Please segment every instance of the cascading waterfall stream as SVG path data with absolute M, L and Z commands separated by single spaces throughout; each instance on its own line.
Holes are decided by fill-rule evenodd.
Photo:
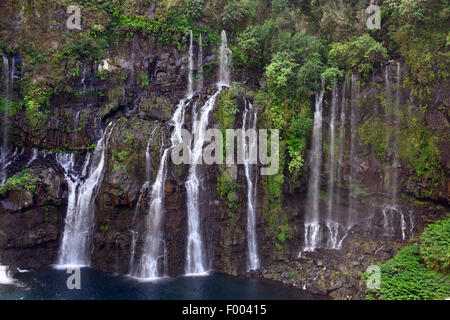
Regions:
M 322 107 L 324 91 L 324 84 L 322 81 L 320 92 L 316 92 L 315 97 L 315 105 L 314 120 L 312 142 L 312 148 L 309 161 L 311 173 L 308 185 L 308 194 L 307 209 L 305 218 L 304 251 L 313 251 L 319 246 L 320 242 L 319 199 L 319 193 L 320 171 L 322 155 Z
M 64 232 L 59 252 L 58 265 L 79 265 L 83 266 L 90 265 L 90 257 L 92 236 L 95 223 L 95 201 L 99 188 L 104 176 L 105 159 L 107 146 L 115 126 L 111 122 L 105 130 L 93 153 L 93 158 L 91 163 L 85 181 L 80 181 L 84 177 L 83 173 L 87 171 L 87 167 L 89 166 L 90 156 L 87 156 L 82 171 L 82 176 L 76 176 L 73 172 L 75 164 L 75 159 L 74 154 L 68 155 L 57 155 L 57 160 L 63 168 L 65 172 L 65 177 L 68 184 L 69 194 Z
M 199 193 L 200 179 L 198 175 L 197 165 L 202 163 L 203 147 L 205 140 L 205 135 L 209 122 L 209 116 L 221 91 L 224 86 L 230 86 L 229 62 L 231 53 L 227 45 L 226 31 L 222 31 L 221 36 L 221 45 L 219 50 L 220 56 L 219 78 L 217 84 L 218 90 L 206 101 L 199 114 L 199 120 L 197 120 L 198 113 L 196 107 L 193 108 L 193 124 L 194 144 L 191 153 L 191 162 L 188 179 L 186 180 L 188 219 L 188 227 L 187 250 L 185 271 L 186 275 L 205 275 L 206 271 L 203 250 L 203 245 L 200 230 L 200 222 Z
M 350 109 L 350 140 L 349 163 L 349 181 L 355 178 L 355 163 L 357 158 L 356 149 L 356 134 L 357 130 L 356 115 L 356 102 L 354 102 L 358 99 L 357 82 L 357 77 L 354 73 L 351 76 L 351 86 Z M 353 224 L 353 212 L 354 206 L 353 191 L 351 187 L 350 187 L 348 196 L 349 206 L 347 217 L 347 229 L 351 228 Z
M 202 35 L 200 32 L 199 39 L 199 48 L 197 66 L 197 79 L 198 77 L 197 87 L 198 91 L 202 90 L 203 86 L 203 54 L 202 39 Z
M 227 42 L 227 36 L 225 30 L 222 30 L 221 35 L 221 45 L 219 49 L 219 59 L 220 63 L 219 70 L 219 78 L 217 86 L 218 85 L 219 89 L 224 86 L 229 87 L 230 83 L 230 71 L 229 67 L 231 56 L 232 53 L 228 47 Z
M 3 90 L 4 88 L 3 97 L 5 102 L 4 107 L 2 118 L 3 136 L 0 157 L 0 185 L 4 184 L 7 180 L 7 176 L 6 169 L 10 160 L 14 155 L 10 156 L 9 141 L 9 132 L 8 134 L 9 126 L 9 108 L 11 101 L 11 91 L 13 83 L 15 69 L 13 57 L 11 60 L 11 66 L 9 60 L 5 55 L 2 56 L 3 62 Z
M 151 162 L 150 145 L 153 140 L 155 131 L 158 126 L 155 126 L 151 133 L 147 143 L 145 154 L 145 183 L 141 186 L 139 195 L 138 199 L 131 224 L 133 227 L 137 215 L 140 211 L 141 207 L 141 201 L 144 196 L 147 192 L 150 184 L 151 172 Z M 139 234 L 137 231 L 130 229 L 130 232 L 132 236 L 132 240 L 129 264 L 128 267 L 128 271 L 131 275 L 134 265 L 135 259 L 135 252 L 136 244 Z
M 31 157 L 25 166 L 25 167 L 29 167 L 37 158 L 39 154 L 39 152 L 37 148 L 32 148 L 32 153 Z
M 329 164 L 329 168 L 328 201 L 328 213 L 327 217 L 326 224 L 329 234 L 329 247 L 333 249 L 338 249 L 339 223 L 335 220 L 334 213 L 335 193 L 335 189 L 336 157 L 335 146 L 336 116 L 336 112 L 338 95 L 337 88 L 336 84 L 334 84 L 332 92 L 331 112 L 330 117 L 330 147 Z
M 255 214 L 256 204 L 257 179 L 257 175 L 254 171 L 258 167 L 250 164 L 251 161 L 250 156 L 256 152 L 256 139 L 250 139 L 247 144 L 245 132 L 247 126 L 256 132 L 257 120 L 257 114 L 253 109 L 251 102 L 246 102 L 245 109 L 243 114 L 242 127 L 241 147 L 244 152 L 244 168 L 247 185 L 247 235 L 248 257 L 248 265 L 247 270 L 255 270 L 261 267 L 257 250 L 256 229 L 256 218 Z M 251 121 L 251 117 L 253 114 L 253 121 Z
M 200 180 L 198 174 L 197 165 L 201 163 L 206 130 L 209 122 L 209 113 L 213 108 L 216 100 L 221 90 L 220 88 L 216 93 L 207 100 L 200 113 L 200 120 L 194 122 L 193 126 L 194 138 L 194 146 L 191 152 L 191 162 L 188 179 L 186 180 L 188 219 L 188 228 L 187 251 L 186 264 L 185 271 L 187 275 L 202 275 L 206 274 L 206 270 L 204 264 L 202 239 L 200 234 L 199 199 L 199 192 Z M 194 116 L 198 113 L 194 111 Z
M 190 30 L 190 42 L 188 54 L 188 83 L 186 97 L 180 101 L 171 119 L 171 123 L 174 127 L 171 136 L 171 146 L 165 149 L 160 160 L 160 164 L 155 181 L 152 186 L 151 193 L 151 197 L 147 222 L 147 228 L 141 260 L 131 275 L 152 280 L 161 278 L 160 265 L 159 261 L 162 257 L 166 262 L 165 251 L 161 252 L 161 245 L 164 241 L 163 237 L 162 222 L 164 210 L 164 199 L 165 193 L 164 189 L 167 173 L 167 158 L 171 149 L 179 144 L 182 140 L 182 128 L 184 124 L 185 112 L 188 99 L 191 99 L 193 95 L 193 34 Z M 132 255 L 133 260 L 135 255 Z
M 392 150 L 393 152 L 392 175 L 393 195 L 393 203 L 397 205 L 398 199 L 397 201 L 398 193 L 398 178 L 399 180 L 398 171 L 399 167 L 400 169 L 399 152 L 399 140 L 398 140 L 400 132 L 399 124 L 400 120 L 400 96 L 401 74 L 401 66 L 400 62 L 397 62 L 397 82 L 396 99 L 393 105 L 393 111 L 394 133 Z
M 164 187 L 167 171 L 166 160 L 170 147 L 164 150 L 160 163 L 156 179 L 152 187 L 151 194 L 151 198 L 148 217 L 147 218 L 147 228 L 142 257 L 140 263 L 132 274 L 141 278 L 156 279 L 160 277 L 158 262 L 160 255 L 160 249 L 162 238 L 162 234 L 161 225 L 164 207 Z
M 396 237 L 396 230 L 401 230 L 402 240 L 407 240 L 408 231 L 406 218 L 404 213 L 405 209 L 400 206 L 398 202 L 399 182 L 399 172 L 400 167 L 399 150 L 400 118 L 400 108 L 401 64 L 397 61 L 396 84 L 397 86 L 395 100 L 393 100 L 390 77 L 390 65 L 386 66 L 385 71 L 386 108 L 385 112 L 386 120 L 392 124 L 393 131 L 391 140 L 391 127 L 385 133 L 388 144 L 388 153 L 392 158 L 391 167 L 388 173 L 391 195 L 390 203 L 383 206 L 382 211 L 385 236 L 392 237 Z M 409 214 L 409 237 L 413 237 L 414 223 L 411 211 Z M 395 219 L 396 215 L 399 220 Z
M 14 59 L 11 59 L 12 63 L 10 69 L 8 58 L 4 55 L 2 56 L 3 62 L 3 85 L 4 91 L 3 95 L 5 103 L 3 113 L 2 125 L 3 129 L 3 138 L 1 147 L 0 152 L 0 186 L 6 182 L 7 178 L 6 167 L 11 163 L 10 159 L 14 159 L 15 155 L 9 156 L 8 135 L 9 113 L 8 115 L 9 108 L 10 98 L 11 100 L 10 92 L 14 75 Z M 9 276 L 9 270 L 8 266 L 2 266 L 0 260 L 0 284 L 8 284 L 13 283 L 13 279 Z M 17 148 L 15 152 L 17 154 Z
M 341 181 L 343 180 L 342 172 L 341 167 L 343 166 L 344 160 L 345 140 L 344 142 L 345 134 L 346 111 L 346 90 L 347 76 L 345 78 L 342 85 L 341 104 L 339 130 L 339 146 L 338 157 L 339 164 L 337 170 L 337 179 Z M 339 187 L 336 198 L 340 200 L 340 189 Z

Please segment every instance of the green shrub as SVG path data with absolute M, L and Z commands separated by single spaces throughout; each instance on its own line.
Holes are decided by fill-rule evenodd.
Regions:
M 344 43 L 335 42 L 330 45 L 329 56 L 329 61 L 330 65 L 345 70 L 357 71 L 367 77 L 371 71 L 373 71 L 375 64 L 379 64 L 388 59 L 387 49 L 380 43 L 375 40 L 368 34 L 365 34 L 359 37 L 354 38 Z
M 306 148 L 307 140 L 313 123 L 312 119 L 301 114 L 296 117 L 291 125 L 291 131 L 288 135 L 287 143 L 287 147 L 291 160 L 288 165 L 288 168 L 291 173 L 300 170 L 304 163 L 303 154 Z
M 441 272 L 447 274 L 449 270 L 450 258 L 450 219 L 444 219 L 428 226 L 427 227 L 420 237 L 421 244 L 420 247 L 420 253 L 427 267 L 437 272 Z
M 25 189 L 33 194 L 36 188 L 37 178 L 35 178 L 31 169 L 27 168 L 20 172 L 21 173 L 16 174 L 8 179 L 4 185 L 0 186 L 0 195 L 5 195 L 8 191 Z
M 189 18 L 193 20 L 202 18 L 204 13 L 204 1 L 202 0 L 187 0 L 186 7 L 187 5 L 187 13 L 189 17 Z
M 386 263 L 379 265 L 381 272 L 381 282 L 380 289 L 366 289 L 367 299 L 398 300 L 417 300 L 444 299 L 450 295 L 450 279 L 425 267 L 421 262 L 421 258 L 419 249 L 419 245 L 413 245 L 402 249 L 395 257 Z M 362 277 L 365 282 L 371 275 L 367 272 Z
M 248 0 L 241 1 L 235 0 L 231 0 L 226 3 L 221 15 L 222 21 L 224 25 L 231 28 L 235 28 L 243 24 L 243 23 L 250 13 L 248 5 Z

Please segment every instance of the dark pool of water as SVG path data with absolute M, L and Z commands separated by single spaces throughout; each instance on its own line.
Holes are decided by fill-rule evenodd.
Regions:
M 179 300 L 190 299 L 251 300 L 249 299 L 302 300 L 327 299 L 323 297 L 310 295 L 305 291 L 270 281 L 251 279 L 242 279 L 221 274 L 213 274 L 202 277 L 185 277 L 169 278 L 153 282 L 144 282 L 125 276 L 117 276 L 95 270 L 91 268 L 81 268 L 81 289 L 68 290 L 67 285 L 67 280 L 70 275 L 64 270 L 59 270 L 49 267 L 40 270 L 17 274 L 14 278 L 16 283 L 9 285 L 0 285 L 0 299 L 104 299 L 123 300 L 136 299 L 140 300 L 145 299 Z

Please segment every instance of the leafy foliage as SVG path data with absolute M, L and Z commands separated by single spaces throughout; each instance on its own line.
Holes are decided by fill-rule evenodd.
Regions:
M 360 126 L 358 130 L 359 136 L 363 145 L 372 147 L 379 159 L 386 161 L 388 145 L 388 139 L 392 132 L 392 127 L 386 125 L 386 123 L 381 119 L 377 117 L 371 117 Z
M 429 83 L 438 78 L 444 79 L 448 76 L 448 72 L 450 63 L 446 51 L 448 45 L 447 41 L 450 24 L 449 15 L 449 6 L 448 1 L 432 0 L 385 0 L 381 9 L 386 15 L 384 26 L 387 30 L 392 44 L 393 49 L 398 49 L 401 54 L 406 58 L 406 62 L 410 70 L 409 76 L 414 84 L 424 85 Z
M 312 127 L 313 121 L 309 118 L 303 115 L 299 115 L 299 116 L 295 118 L 292 124 L 291 131 L 288 135 L 287 143 L 287 147 L 291 160 L 288 165 L 289 172 L 293 173 L 295 171 L 299 170 L 303 166 L 304 160 L 302 155 L 306 148 L 307 140 L 310 131 Z
M 366 289 L 367 299 L 373 298 L 387 300 L 411 300 L 440 299 L 447 298 L 450 294 L 450 279 L 426 268 L 421 262 L 419 245 L 413 245 L 403 249 L 391 260 L 384 264 L 379 265 L 381 272 L 381 284 L 380 289 Z M 372 275 L 367 272 L 363 274 L 363 280 L 366 280 Z
M 203 0 L 187 0 L 186 7 L 187 5 L 187 13 L 189 18 L 193 20 L 202 18 L 204 13 L 205 6 Z
M 375 65 L 386 61 L 388 57 L 387 50 L 383 45 L 375 40 L 368 34 L 365 34 L 359 37 L 354 38 L 345 43 L 335 42 L 330 45 L 329 60 L 330 65 L 336 67 L 346 70 L 356 71 L 366 76 L 367 77 L 371 71 L 373 71 Z
M 28 168 L 23 170 L 19 173 L 9 178 L 4 185 L 0 186 L 0 195 L 5 195 L 6 192 L 14 190 L 26 189 L 27 191 L 34 192 L 36 188 L 37 178 L 34 177 L 31 169 Z
M 421 243 L 420 248 L 420 253 L 424 261 L 424 264 L 429 268 L 437 272 L 441 272 L 447 274 L 449 270 L 450 258 L 450 219 L 444 219 L 428 226 L 425 231 L 421 234 L 420 239 Z

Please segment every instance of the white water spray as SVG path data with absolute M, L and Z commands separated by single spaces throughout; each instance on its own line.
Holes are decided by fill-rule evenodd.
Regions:
M 188 54 L 188 64 L 189 68 L 188 75 L 188 83 L 186 97 L 180 101 L 171 119 L 171 123 L 174 127 L 171 136 L 171 147 L 165 149 L 161 158 L 159 167 L 155 181 L 152 186 L 149 212 L 147 220 L 147 228 L 142 256 L 139 264 L 133 272 L 133 275 L 142 278 L 146 278 L 151 280 L 158 279 L 162 276 L 159 262 L 162 255 L 165 261 L 165 250 L 161 250 L 161 244 L 164 243 L 162 225 L 162 221 L 164 210 L 164 206 L 165 192 L 164 188 L 167 174 L 167 159 L 171 149 L 179 144 L 182 140 L 181 134 L 185 116 L 185 111 L 188 99 L 192 99 L 193 93 L 193 34 L 190 30 L 190 42 Z
M 90 265 L 90 257 L 93 231 L 95 223 L 95 200 L 102 181 L 104 176 L 105 159 L 107 146 L 111 135 L 114 129 L 114 125 L 110 123 L 104 132 L 102 137 L 98 142 L 94 151 L 92 162 L 85 180 L 80 180 L 84 177 L 76 176 L 73 172 L 75 162 L 74 154 L 70 154 L 57 155 L 57 160 L 63 168 L 65 172 L 65 176 L 69 189 L 69 196 L 63 236 L 59 252 L 58 265 Z M 87 167 L 90 157 L 87 157 L 84 167 Z
M 251 102 L 246 103 L 242 123 L 242 135 L 241 139 L 242 149 L 244 152 L 244 168 L 247 185 L 247 236 L 248 258 L 248 265 L 247 270 L 255 270 L 259 268 L 260 264 L 257 250 L 256 227 L 256 203 L 257 181 L 257 174 L 254 172 L 257 166 L 250 166 L 250 154 L 257 148 L 256 143 L 256 139 L 250 139 L 247 144 L 245 133 L 247 126 L 253 130 L 256 130 L 257 122 L 257 114 L 253 109 Z M 251 117 L 253 114 L 253 121 L 251 121 Z
M 202 163 L 203 148 L 206 132 L 209 122 L 209 116 L 221 91 L 224 86 L 229 86 L 230 81 L 229 68 L 229 63 L 231 52 L 227 45 L 226 31 L 222 31 L 221 37 L 220 56 L 219 78 L 217 84 L 218 90 L 206 101 L 199 114 L 199 120 L 197 120 L 198 113 L 196 107 L 193 108 L 193 124 L 194 144 L 191 153 L 191 164 L 187 181 L 186 180 L 188 219 L 188 229 L 187 250 L 185 272 L 188 275 L 205 275 L 206 271 L 203 250 L 202 237 L 200 231 L 200 215 L 199 196 L 200 178 L 198 175 L 198 169 L 197 164 Z
M 313 132 L 311 153 L 309 162 L 311 173 L 308 186 L 308 193 L 307 210 L 305 218 L 304 251 L 314 251 L 320 244 L 320 232 L 319 209 L 319 194 L 320 172 L 322 153 L 322 107 L 324 91 L 324 84 L 322 81 L 320 92 L 316 92 L 315 97 L 315 106 Z

